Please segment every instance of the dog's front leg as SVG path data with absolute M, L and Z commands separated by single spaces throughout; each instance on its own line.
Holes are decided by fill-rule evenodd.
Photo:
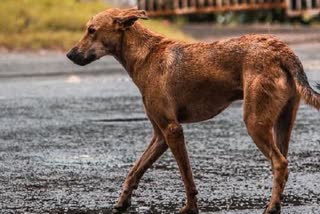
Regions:
M 182 126 L 178 123 L 170 123 L 162 130 L 164 134 L 166 141 L 176 160 L 179 168 L 182 179 L 184 183 L 187 198 L 187 202 L 185 206 L 180 210 L 180 213 L 189 214 L 198 214 L 197 199 L 196 195 L 198 194 L 194 181 L 191 168 L 184 139 L 183 131 Z
M 160 131 L 155 130 L 154 135 L 149 145 L 144 152 L 138 161 L 134 165 L 131 169 L 124 183 L 123 184 L 122 191 L 119 197 L 116 205 L 114 206 L 113 213 L 120 213 L 126 210 L 131 204 L 131 198 L 133 190 L 137 188 L 139 182 L 143 175 L 152 164 L 166 151 L 168 147 Z

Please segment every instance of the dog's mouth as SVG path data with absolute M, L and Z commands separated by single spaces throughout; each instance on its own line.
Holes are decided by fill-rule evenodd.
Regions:
M 97 58 L 96 54 L 95 54 L 94 50 L 89 50 L 87 56 L 83 56 L 85 55 L 79 52 L 77 47 L 75 47 L 68 52 L 66 56 L 73 62 L 78 65 L 83 66 L 84 66 L 96 60 Z

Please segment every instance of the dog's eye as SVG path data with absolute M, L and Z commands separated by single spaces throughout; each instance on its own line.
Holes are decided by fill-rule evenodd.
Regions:
M 90 27 L 89 29 L 88 27 L 88 32 L 89 34 L 93 34 L 97 31 L 95 29 Z

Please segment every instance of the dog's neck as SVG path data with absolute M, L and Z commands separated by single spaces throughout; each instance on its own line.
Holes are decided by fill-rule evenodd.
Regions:
M 166 39 L 162 36 L 154 33 L 143 27 L 139 23 L 135 23 L 132 27 L 123 32 L 121 40 L 116 53 L 114 54 L 116 59 L 120 62 L 134 81 L 138 78 L 139 74 L 139 70 L 141 70 L 141 66 L 143 66 L 147 57 L 155 46 L 159 44 L 161 40 Z

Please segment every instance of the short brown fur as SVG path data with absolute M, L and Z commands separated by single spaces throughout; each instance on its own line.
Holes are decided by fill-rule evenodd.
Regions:
M 121 63 L 141 92 L 146 113 L 153 126 L 154 134 L 150 144 L 140 158 L 131 169 L 123 185 L 122 191 L 113 212 L 121 212 L 130 206 L 132 191 L 136 189 L 141 178 L 147 169 L 169 148 L 172 152 L 178 164 L 182 179 L 184 183 L 187 199 L 186 205 L 181 209 L 181 213 L 198 213 L 197 200 L 197 191 L 188 157 L 181 123 L 197 122 L 209 119 L 220 113 L 234 101 L 243 99 L 244 120 L 249 134 L 262 153 L 270 160 L 273 172 L 273 183 L 271 199 L 264 213 L 280 213 L 281 196 L 288 176 L 287 159 L 288 146 L 291 132 L 301 96 L 309 104 L 320 109 L 320 95 L 310 87 L 300 62 L 288 46 L 270 35 L 246 35 L 239 38 L 224 40 L 211 43 L 184 43 L 171 40 L 148 30 L 135 21 L 140 18 L 147 19 L 146 12 L 135 9 L 110 9 L 96 15 L 88 22 L 86 33 L 79 43 L 68 53 L 68 57 L 77 64 L 85 65 L 105 55 L 112 55 Z

